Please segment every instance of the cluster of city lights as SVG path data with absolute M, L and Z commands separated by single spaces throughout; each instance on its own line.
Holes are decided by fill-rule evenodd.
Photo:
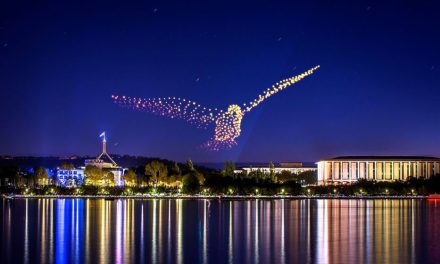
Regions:
M 207 128 L 210 124 L 215 122 L 214 137 L 201 146 L 209 150 L 218 150 L 231 148 L 237 144 L 235 140 L 241 133 L 241 122 L 245 113 L 250 111 L 271 96 L 283 90 L 313 73 L 320 66 L 316 66 L 301 74 L 278 82 L 269 88 L 252 101 L 248 103 L 244 103 L 241 108 L 238 104 L 231 104 L 226 111 L 220 109 L 204 107 L 196 102 L 182 98 L 176 97 L 152 98 L 140 98 L 125 96 L 111 95 L 114 102 L 120 106 L 130 108 L 141 111 L 144 111 L 173 119 L 182 119 L 200 128 Z

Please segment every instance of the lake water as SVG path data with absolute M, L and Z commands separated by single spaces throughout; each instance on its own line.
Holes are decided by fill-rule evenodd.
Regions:
M 440 263 L 440 203 L 417 200 L 317 200 L 313 199 L 285 200 L 235 200 L 121 199 L 112 201 L 101 199 L 2 199 L 0 205 L 0 263 L 127 263 L 131 262 L 154 263 Z

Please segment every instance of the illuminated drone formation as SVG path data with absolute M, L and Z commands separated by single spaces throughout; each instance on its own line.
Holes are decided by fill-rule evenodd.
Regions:
M 202 145 L 205 149 L 216 150 L 231 148 L 237 144 L 235 140 L 241 134 L 241 122 L 245 114 L 250 111 L 271 96 L 283 90 L 311 74 L 320 67 L 316 66 L 301 74 L 278 82 L 269 88 L 252 101 L 248 103 L 243 103 L 241 107 L 236 104 L 232 104 L 224 111 L 220 109 L 204 107 L 197 102 L 177 97 L 153 98 L 140 98 L 125 96 L 111 95 L 114 102 L 121 106 L 151 113 L 173 119 L 182 119 L 200 128 L 206 128 L 211 124 L 215 122 L 214 137 Z

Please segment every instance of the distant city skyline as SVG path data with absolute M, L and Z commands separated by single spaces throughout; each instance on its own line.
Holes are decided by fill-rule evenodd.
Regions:
M 192 3 L 156 3 L 120 6 L 113 4 L 84 3 L 78 4 L 0 3 L 0 122 L 0 155 L 29 155 L 40 156 L 97 155 L 100 149 L 99 133 L 106 130 L 109 153 L 157 157 L 178 161 L 215 162 L 230 160 L 237 162 L 312 161 L 346 155 L 417 155 L 440 156 L 440 52 L 440 30 L 439 3 L 432 2 L 380 3 L 375 2 L 301 3 L 215 5 L 201 1 Z M 111 94 L 128 94 L 146 98 L 177 96 L 223 108 L 233 103 L 239 104 L 270 87 L 274 82 L 300 73 L 315 65 L 321 65 L 319 72 L 266 101 L 242 120 L 242 131 L 235 148 L 209 153 L 198 147 L 203 140 L 212 137 L 212 130 L 195 130 L 187 123 L 120 109 L 112 103 Z

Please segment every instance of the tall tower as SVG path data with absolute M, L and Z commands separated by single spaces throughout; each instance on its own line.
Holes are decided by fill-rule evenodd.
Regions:
M 106 137 L 105 132 L 102 132 L 99 137 L 102 138 L 102 152 L 97 158 L 97 160 L 99 160 L 104 156 L 106 156 L 111 162 L 114 166 L 117 166 L 116 162 L 110 157 L 106 150 Z
M 102 153 L 107 153 L 106 148 L 106 137 L 105 132 L 102 132 L 99 137 L 102 138 Z

